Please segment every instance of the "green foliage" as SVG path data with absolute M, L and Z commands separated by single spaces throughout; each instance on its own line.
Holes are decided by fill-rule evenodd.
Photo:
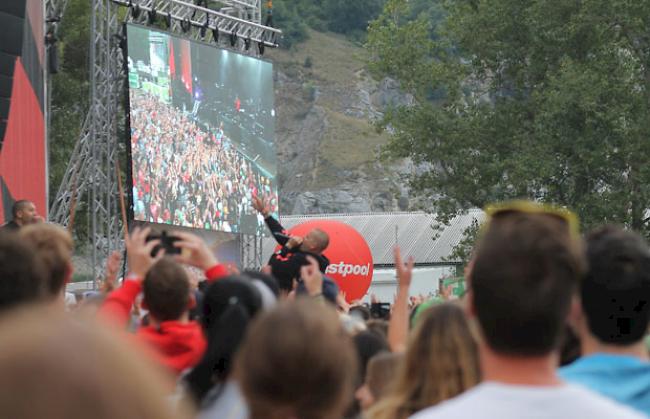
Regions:
M 346 34 L 351 34 L 357 32 L 365 32 L 369 22 L 376 18 L 381 12 L 385 0 L 357 0 L 353 1 L 347 0 L 327 0 L 322 2 L 323 6 L 322 9 L 327 20 L 329 29 L 335 32 Z
M 415 20 L 408 0 L 389 0 L 381 17 L 371 25 L 368 38 L 369 63 L 374 75 L 395 77 L 417 100 L 417 105 L 390 110 L 383 121 L 396 132 L 386 151 L 390 156 L 411 158 L 418 167 L 410 181 L 416 192 L 443 194 L 434 204 L 438 213 L 446 219 L 471 207 L 483 207 L 489 202 L 517 198 L 527 198 L 564 205 L 580 213 L 585 228 L 604 223 L 619 223 L 649 234 L 650 197 L 650 119 L 650 3 L 619 0 L 550 1 L 492 0 L 445 0 L 446 21 L 438 27 L 429 27 L 421 13 Z M 437 101 L 431 101 L 431 92 L 437 92 Z
M 60 46 L 61 62 L 59 74 L 52 76 L 51 127 L 49 149 L 50 197 L 54 198 L 68 163 L 71 152 L 79 135 L 83 117 L 85 116 L 89 101 L 88 63 L 90 7 L 88 2 L 81 0 L 71 0 L 62 23 L 60 33 Z
M 281 47 L 289 49 L 295 44 L 303 41 L 307 39 L 307 27 L 304 22 L 299 13 L 301 9 L 301 0 L 297 1 L 289 0 L 277 0 L 273 3 L 274 7 L 273 12 L 274 26 L 282 30 L 283 34 L 282 38 L 280 42 Z
M 49 156 L 49 183 L 50 199 L 53 200 L 57 192 L 70 159 L 71 154 L 81 131 L 81 127 L 89 105 L 89 69 L 88 65 L 90 8 L 89 2 L 82 0 L 70 0 L 61 24 L 59 35 L 61 40 L 59 44 L 61 57 L 60 72 L 51 78 L 51 102 L 50 115 L 51 121 L 48 146 Z M 85 235 L 87 214 L 82 211 L 86 204 L 82 201 L 77 203 L 77 214 L 75 224 L 77 228 L 77 234 Z
M 320 31 L 331 31 L 347 35 L 355 39 L 364 39 L 368 24 L 379 15 L 386 0 L 275 0 L 273 12 L 274 25 L 284 31 L 281 47 L 288 48 L 307 39 L 307 27 Z

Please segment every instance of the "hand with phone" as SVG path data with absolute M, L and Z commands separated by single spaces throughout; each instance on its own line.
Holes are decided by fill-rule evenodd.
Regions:
M 178 231 L 173 234 L 176 239 L 173 244 L 176 250 L 176 254 L 175 258 L 177 262 L 193 266 L 205 271 L 213 267 L 219 263 L 218 259 L 207 245 L 203 239 L 193 234 Z
M 164 249 L 160 245 L 160 240 L 155 238 L 147 241 L 147 238 L 150 234 L 150 228 L 146 228 L 142 229 L 137 227 L 130 235 L 126 237 L 125 241 L 127 252 L 127 258 L 130 271 L 133 275 L 141 279 L 145 277 L 150 268 L 165 255 Z M 158 249 L 155 253 L 154 251 L 158 245 Z

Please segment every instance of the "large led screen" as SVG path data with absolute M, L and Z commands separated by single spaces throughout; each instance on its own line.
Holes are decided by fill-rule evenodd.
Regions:
M 134 220 L 245 234 L 261 234 L 265 231 L 263 219 L 251 208 L 251 199 L 256 196 L 264 197 L 271 205 L 273 213 L 277 211 L 276 157 L 274 143 L 275 114 L 272 63 L 136 25 L 129 25 L 127 29 L 128 41 L 128 61 L 132 196 Z

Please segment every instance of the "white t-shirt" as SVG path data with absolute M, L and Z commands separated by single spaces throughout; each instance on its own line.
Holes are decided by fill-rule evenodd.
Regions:
M 506 385 L 494 382 L 485 382 L 452 399 L 414 414 L 410 419 L 460 419 L 464 418 L 481 419 L 565 419 L 577 419 L 581 418 L 598 419 L 641 419 L 645 417 L 637 412 L 578 386 L 567 384 L 551 387 Z

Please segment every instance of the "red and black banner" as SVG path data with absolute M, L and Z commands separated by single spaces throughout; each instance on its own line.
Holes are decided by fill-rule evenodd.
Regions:
M 11 207 L 16 200 L 27 199 L 34 202 L 40 214 L 46 214 L 46 150 L 44 108 L 44 76 L 45 56 L 43 4 L 41 0 L 13 0 L 0 2 L 0 177 L 0 223 L 11 218 Z

